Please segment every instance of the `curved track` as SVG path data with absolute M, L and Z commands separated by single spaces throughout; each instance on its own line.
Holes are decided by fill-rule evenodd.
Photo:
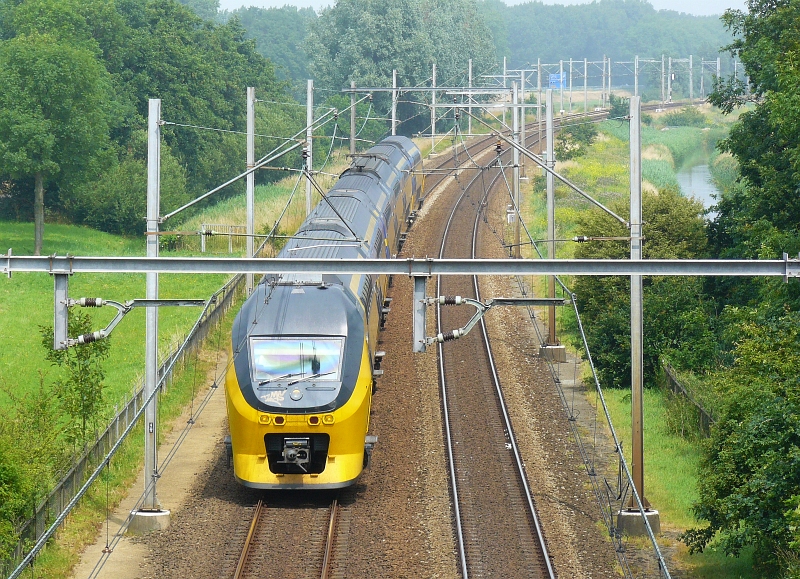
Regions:
M 440 380 L 460 564 L 461 577 L 555 577 L 503 396 L 486 331 L 482 325 L 457 343 L 439 344 Z M 476 175 L 455 202 L 443 234 L 440 257 L 457 258 L 476 258 L 482 211 L 488 201 L 485 191 L 490 191 L 501 175 L 496 168 L 488 175 Z M 437 281 L 437 295 L 458 295 L 480 299 L 476 277 L 448 277 Z M 472 311 L 449 311 L 439 309 L 438 314 L 439 332 L 463 326 Z

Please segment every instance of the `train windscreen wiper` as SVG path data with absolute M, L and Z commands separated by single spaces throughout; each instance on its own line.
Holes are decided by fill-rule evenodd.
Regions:
M 288 386 L 291 386 L 301 382 L 311 380 L 319 377 L 336 373 L 336 371 L 329 371 L 331 372 L 320 373 L 314 374 L 288 383 Z
M 273 381 L 279 380 L 297 375 L 297 373 L 289 373 L 273 378 L 271 378 L 260 381 L 258 385 L 261 386 L 269 383 Z

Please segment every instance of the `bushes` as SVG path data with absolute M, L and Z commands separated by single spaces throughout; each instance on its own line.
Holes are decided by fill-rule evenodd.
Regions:
M 698 108 L 692 107 L 685 107 L 678 111 L 668 113 L 664 115 L 663 120 L 664 124 L 668 126 L 703 127 L 707 125 L 707 120 L 704 114 Z
M 800 363 L 797 345 L 800 335 L 800 313 L 788 312 L 778 318 L 772 318 L 756 309 L 731 309 L 725 314 L 731 323 L 728 332 L 735 341 L 732 354 L 735 361 L 731 367 L 718 370 L 708 379 L 715 389 L 725 395 L 723 416 L 716 423 L 702 466 L 700 481 L 700 499 L 694 510 L 699 519 L 709 521 L 709 526 L 688 530 L 681 538 L 695 551 L 702 551 L 715 536 L 716 544 L 727 554 L 736 556 L 745 545 L 754 545 L 756 560 L 768 567 L 798 559 L 796 498 L 800 493 Z
M 711 363 L 715 346 L 715 337 L 709 330 L 711 316 L 703 296 L 701 282 L 695 278 L 676 278 L 650 277 L 645 279 L 644 294 L 645 377 L 647 384 L 653 384 L 659 356 L 667 352 L 675 352 L 677 357 L 700 368 Z M 609 386 L 626 387 L 630 386 L 630 278 L 610 277 L 578 277 L 574 285 L 580 313 L 584 318 L 588 341 L 602 381 Z M 706 241 L 702 218 L 702 207 L 698 202 L 682 197 L 676 190 L 667 189 L 656 194 L 645 192 L 643 198 L 644 233 L 646 239 L 643 250 L 645 258 L 695 258 L 704 255 Z M 579 231 L 583 236 L 628 236 L 627 230 L 613 218 L 598 212 L 586 212 L 579 220 Z M 607 242 L 590 242 L 578 247 L 575 258 L 608 258 L 625 259 L 629 254 L 628 242 Z M 628 200 L 612 202 L 612 209 L 619 214 L 625 214 Z
M 111 167 L 97 180 L 77 190 L 65 203 L 72 215 L 94 228 L 111 233 L 132 235 L 144 233 L 146 226 L 145 220 L 147 200 L 147 169 L 145 161 L 138 155 L 126 153 L 120 161 Z M 186 180 L 186 172 L 173 155 L 168 147 L 162 145 L 161 174 L 161 195 L 160 200 L 161 214 L 166 213 L 189 201 Z

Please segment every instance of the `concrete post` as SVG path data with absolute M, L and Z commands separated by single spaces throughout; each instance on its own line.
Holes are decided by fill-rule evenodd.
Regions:
M 559 84 L 560 106 L 559 115 L 561 115 L 564 108 L 564 88 L 563 77 L 564 73 L 563 60 L 559 60 Z
M 572 114 L 573 92 L 573 61 L 570 57 L 569 66 L 569 113 Z
M 468 96 L 469 101 L 468 108 L 469 113 L 468 118 L 468 134 L 471 135 L 472 133 L 472 108 L 473 96 L 470 91 L 470 93 Z M 473 85 L 473 60 L 469 58 L 468 65 L 468 87 L 471 89 Z
M 520 142 L 523 149 L 526 145 L 526 99 L 525 97 L 526 75 L 528 71 L 524 70 L 521 72 L 520 87 L 521 102 L 520 115 L 521 120 L 520 131 Z M 525 165 L 526 157 L 522 156 L 520 159 L 520 173 L 522 177 L 525 177 Z
M 643 425 L 643 377 L 642 279 L 641 275 L 631 275 L 631 342 L 632 364 L 632 452 L 630 460 L 634 489 L 644 508 L 644 513 L 641 512 L 633 494 L 627 508 L 618 513 L 616 527 L 623 533 L 630 536 L 647 536 L 645 519 L 655 534 L 660 533 L 660 517 L 658 511 L 651 509 L 644 492 Z M 631 260 L 640 260 L 642 256 L 641 156 L 641 106 L 639 97 L 632 97 L 630 105 L 630 129 L 631 225 Z
M 355 89 L 356 85 L 355 81 L 351 81 L 350 116 L 350 155 L 354 155 L 356 150 L 356 144 L 355 140 L 356 130 L 356 96 Z
M 632 392 L 631 396 L 632 412 L 632 452 L 631 459 L 634 485 L 641 499 L 644 500 L 643 437 L 643 339 L 642 275 L 631 275 L 631 366 Z M 633 97 L 630 104 L 630 204 L 631 260 L 642 260 L 642 195 L 640 104 L 640 97 Z
M 664 54 L 662 54 L 661 65 L 661 99 L 662 109 L 666 101 L 665 98 L 665 59 Z
M 588 116 L 588 60 L 586 57 L 584 60 L 584 113 Z
M 312 208 L 312 180 L 313 158 L 313 131 L 314 113 L 313 109 L 314 93 L 313 80 L 308 78 L 307 84 L 306 139 L 307 156 L 306 163 L 306 216 L 310 215 Z
M 516 217 L 515 238 L 515 246 L 514 257 L 521 258 L 520 243 L 521 236 L 520 229 L 521 214 L 520 193 L 519 149 L 515 147 L 512 154 L 513 162 L 513 192 L 515 205 L 518 213 Z M 512 112 L 513 124 L 512 122 L 513 139 L 515 143 L 519 144 L 520 139 L 519 128 L 519 86 L 517 82 L 512 83 L 513 92 L 512 96 L 513 102 Z
M 148 135 L 147 223 L 146 254 L 148 258 L 159 257 L 158 237 L 160 206 L 160 145 L 161 99 L 149 99 Z M 145 411 L 145 466 L 144 477 L 145 493 L 141 510 L 159 511 L 161 506 L 157 497 L 156 484 L 158 477 L 157 442 L 157 396 L 153 396 Z M 158 307 L 146 307 L 146 328 L 145 379 L 144 398 L 149 398 L 156 390 L 158 379 Z M 150 300 L 158 300 L 158 273 L 146 273 L 146 298 Z
M 694 105 L 693 104 L 693 56 L 689 54 L 689 90 L 690 106 Z
M 507 81 L 507 59 L 504 55 L 503 60 L 503 89 L 508 88 Z M 503 108 L 503 112 L 502 121 L 504 126 L 507 126 L 506 121 L 506 112 L 505 99 L 506 97 L 504 93 L 503 98 L 504 104 Z
M 634 61 L 634 96 L 639 96 L 639 89 L 638 85 L 639 75 L 639 58 L 636 54 Z
M 705 100 L 705 89 L 704 85 L 705 69 L 705 62 L 701 56 L 701 60 L 700 83 L 700 96 L 701 100 Z
M 602 83 L 601 98 L 601 106 L 605 109 L 606 103 L 606 57 L 607 56 L 603 55 Z
M 541 148 L 542 124 L 542 84 L 541 63 L 541 59 L 537 57 L 537 114 L 538 128 L 537 135 Z
M 612 91 L 612 60 L 610 56 L 608 58 L 608 84 L 609 102 L 609 106 L 610 104 L 610 98 Z
M 436 92 L 434 89 L 431 94 L 432 94 L 431 121 L 431 153 L 433 153 L 433 149 L 435 146 L 436 122 Z M 433 63 L 432 70 L 432 88 L 436 89 L 436 76 L 437 68 L 435 63 Z
M 395 69 L 392 73 L 393 90 L 392 94 L 391 129 L 391 135 L 394 136 L 396 135 L 397 121 L 397 105 L 398 101 L 397 80 L 397 70 Z
M 252 169 L 255 163 L 255 87 L 248 87 L 246 95 L 246 113 L 247 117 L 246 122 L 247 137 L 246 166 L 247 170 Z M 254 257 L 254 192 L 255 172 L 247 174 L 246 181 L 246 257 Z M 253 274 L 246 274 L 246 292 L 248 296 L 252 293 L 254 285 L 254 278 Z
M 671 90 L 672 91 L 671 85 L 672 87 L 672 59 L 670 56 L 668 59 L 667 83 L 667 95 L 666 93 L 667 98 L 666 102 L 672 102 Z
M 555 259 L 556 255 L 555 246 L 555 226 L 554 177 L 551 172 L 547 172 L 546 181 L 547 238 L 548 259 Z M 554 142 L 554 127 L 552 93 L 552 89 L 548 89 L 546 93 L 546 130 L 547 152 L 547 164 L 551 169 L 555 169 Z M 549 306 L 548 319 L 548 338 L 547 345 L 553 346 L 558 344 L 556 334 L 555 306 Z M 555 277 L 551 275 L 548 279 L 548 297 L 555 298 Z

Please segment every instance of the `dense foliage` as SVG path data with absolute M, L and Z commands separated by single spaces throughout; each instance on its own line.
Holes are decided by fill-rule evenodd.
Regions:
M 713 355 L 714 335 L 707 331 L 710 317 L 702 298 L 702 285 L 697 279 L 683 278 L 651 277 L 644 281 L 644 360 L 645 380 L 648 385 L 654 384 L 659 355 L 671 353 L 692 367 L 702 364 L 710 349 Z M 625 277 L 578 277 L 574 285 L 590 348 L 603 384 L 614 387 L 631 387 L 630 322 L 630 279 Z M 653 259 L 699 258 L 704 256 L 706 242 L 700 202 L 683 197 L 676 189 L 663 189 L 657 193 L 643 192 L 644 236 L 643 257 Z M 627 237 L 628 233 L 624 226 L 606 213 L 591 211 L 580 214 L 578 230 L 584 235 L 592 237 Z M 624 259 L 630 257 L 630 245 L 622 241 L 591 241 L 577 247 L 575 258 L 601 258 Z M 625 215 L 630 203 L 626 199 L 611 203 L 611 209 L 619 215 Z
M 709 290 L 723 303 L 733 304 L 724 312 L 721 342 L 729 347 L 723 366 L 711 374 L 707 382 L 723 399 L 723 411 L 706 450 L 696 514 L 709 525 L 690 530 L 683 537 L 693 550 L 703 550 L 714 538 L 726 553 L 736 554 L 746 546 L 754 546 L 756 559 L 776 575 L 800 577 L 800 550 L 798 518 L 800 435 L 798 431 L 800 408 L 798 401 L 800 361 L 798 357 L 800 290 L 796 284 L 774 280 L 754 279 L 709 282 Z M 779 258 L 784 251 L 795 255 L 800 248 L 800 207 L 797 196 L 800 161 L 800 102 L 798 95 L 800 75 L 795 62 L 800 46 L 800 0 L 749 0 L 748 12 L 728 11 L 723 20 L 736 37 L 730 51 L 743 62 L 749 86 L 732 77 L 718 84 L 710 100 L 727 112 L 751 102 L 720 146 L 738 162 L 741 181 L 729 189 L 717 205 L 718 216 L 709 229 L 713 253 L 718 257 Z
M 275 65 L 278 76 L 284 79 L 293 79 L 301 83 L 309 78 L 305 46 L 305 40 L 310 27 L 317 17 L 313 9 L 286 5 L 279 8 L 244 7 L 221 15 L 223 19 L 237 18 L 246 31 L 246 37 L 255 41 L 258 52 L 271 60 Z
M 245 119 L 245 86 L 256 86 L 259 98 L 286 101 L 285 87 L 276 80 L 272 64 L 257 52 L 237 20 L 220 25 L 201 19 L 189 8 L 173 0 L 97 0 L 89 3 L 75 0 L 0 0 L 0 186 L 4 193 L 0 210 L 7 217 L 29 217 L 33 189 L 37 190 L 37 219 L 43 216 L 42 206 L 74 222 L 86 223 L 110 232 L 137 233 L 144 229 L 146 129 L 148 98 L 161 98 L 163 118 L 171 123 L 243 130 Z M 161 209 L 166 212 L 243 170 L 245 139 L 239 135 L 165 125 L 163 129 L 165 147 L 162 160 L 165 186 Z M 263 115 L 258 128 L 270 135 L 296 131 L 302 111 L 287 110 Z
M 469 58 L 473 59 L 474 70 L 482 72 L 492 70 L 494 63 L 494 46 L 489 32 L 479 14 L 474 0 L 340 0 L 331 8 L 325 9 L 312 24 L 307 43 L 310 71 L 320 88 L 337 91 L 354 81 L 361 86 L 391 86 L 393 70 L 397 70 L 398 81 L 402 86 L 428 85 L 434 62 L 437 66 L 437 83 L 440 87 L 464 84 Z M 424 129 L 427 124 L 423 115 L 408 101 L 421 99 L 416 95 L 407 95 L 401 105 L 400 119 L 408 119 L 404 128 L 406 132 Z M 389 105 L 388 95 L 376 95 L 376 105 L 385 115 Z
M 597 136 L 598 132 L 596 124 L 589 122 L 584 122 L 577 121 L 573 122 L 563 122 L 555 140 L 554 149 L 555 158 L 562 161 L 569 160 L 585 155 L 589 147 Z
M 690 54 L 708 57 L 715 56 L 722 45 L 729 43 L 730 37 L 716 16 L 700 17 L 668 10 L 657 10 L 646 0 L 602 0 L 576 5 L 547 4 L 540 2 L 529 2 L 508 6 L 499 0 L 482 0 L 481 9 L 486 15 L 501 55 L 509 56 L 511 65 L 516 66 L 541 58 L 543 62 L 552 63 L 564 58 L 587 58 L 591 61 L 602 60 L 603 55 L 610 55 L 614 60 L 629 59 L 638 54 L 643 58 L 660 58 L 662 53 L 668 56 L 686 58 Z
M 42 342 L 48 359 L 54 367 L 50 374 L 54 380 L 54 385 L 47 384 L 42 371 L 40 388 L 21 397 L 7 386 L 2 389 L 14 402 L 13 408 L 0 408 L 0 559 L 7 557 L 16 543 L 15 531 L 18 525 L 31 515 L 32 509 L 71 464 L 72 459 L 80 453 L 86 444 L 93 441 L 106 405 L 103 394 L 105 374 L 102 363 L 109 355 L 110 342 L 105 340 L 64 351 L 52 351 L 53 328 L 41 328 Z M 91 318 L 74 310 L 69 318 L 69 335 L 74 336 L 93 331 Z

